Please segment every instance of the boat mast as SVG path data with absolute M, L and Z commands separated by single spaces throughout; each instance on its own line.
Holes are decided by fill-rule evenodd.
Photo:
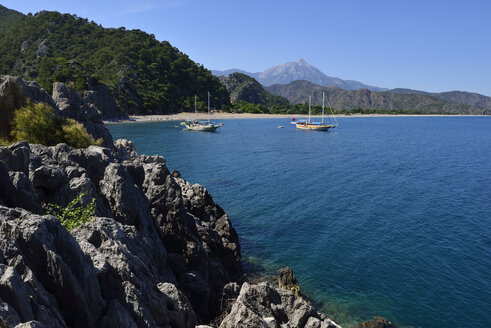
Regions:
M 210 122 L 210 94 L 208 91 L 208 122 Z
M 309 120 L 308 120 L 310 124 L 311 120 L 311 96 L 309 96 Z
M 321 94 L 323 94 L 322 105 L 322 125 L 324 122 L 324 92 Z
M 196 121 L 197 111 L 197 97 L 195 94 L 195 100 L 194 104 L 195 106 L 194 121 Z

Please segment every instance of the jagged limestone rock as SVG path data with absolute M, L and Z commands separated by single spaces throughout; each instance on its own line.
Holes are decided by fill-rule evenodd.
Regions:
M 334 322 L 316 311 L 308 302 L 301 298 L 296 296 L 293 292 L 283 289 L 278 289 L 268 283 L 264 282 L 256 285 L 252 285 L 246 282 L 242 286 L 240 293 L 233 305 L 230 311 L 220 324 L 220 328 L 237 327 L 307 327 L 305 326 L 314 327 L 319 323 L 319 327 L 340 328 Z
M 83 124 L 89 134 L 91 134 L 95 139 L 99 138 L 103 138 L 103 146 L 109 148 L 113 148 L 113 140 L 111 135 L 102 121 L 102 114 L 94 105 L 86 103 L 84 101 L 80 94 L 73 89 L 60 82 L 55 82 L 53 85 L 53 90 L 52 97 L 58 108 L 61 115 L 66 118 L 71 118 Z
M 0 147 L 0 156 L 13 165 L 15 170 L 0 159 L 0 251 L 1 280 L 0 287 L 0 318 L 12 317 L 10 325 L 35 321 L 48 327 L 112 327 L 116 324 L 121 327 L 141 327 L 156 326 L 193 327 L 199 323 L 209 323 L 218 313 L 223 286 L 240 276 L 240 253 L 237 236 L 226 215 L 201 188 L 195 187 L 200 196 L 194 197 L 191 190 L 186 190 L 186 197 L 194 199 L 192 207 L 186 208 L 181 184 L 186 185 L 184 180 L 178 182 L 169 172 L 162 156 L 138 156 L 130 142 L 120 141 L 120 151 L 94 146 L 84 149 L 73 149 L 63 144 L 50 147 L 21 143 L 8 148 Z M 32 213 L 32 203 L 40 211 L 41 205 L 50 202 L 63 206 L 80 192 L 88 192 L 83 202 L 88 203 L 95 197 L 97 206 L 95 219 L 68 233 L 53 216 L 40 216 Z
M 23 172 L 24 174 L 28 174 L 30 157 L 30 148 L 28 142 L 18 142 L 6 147 L 0 148 L 0 160 L 4 161 L 8 165 L 11 170 L 16 171 Z
M 136 151 L 135 147 L 132 141 L 129 141 L 125 139 L 119 139 L 114 142 L 115 149 L 116 148 L 119 160 L 131 160 L 135 159 L 138 155 Z
M 85 91 L 83 95 L 83 101 L 87 104 L 91 105 L 98 109 L 101 113 L 103 119 L 123 118 L 128 116 L 120 110 L 117 105 L 113 94 L 108 86 L 104 84 L 98 83 L 91 79 L 89 79 L 89 90 Z
M 290 267 L 286 267 L 278 270 L 278 280 L 279 288 L 290 290 L 294 292 L 296 296 L 299 296 L 300 288 L 300 287 L 297 280 L 294 276 L 293 272 Z

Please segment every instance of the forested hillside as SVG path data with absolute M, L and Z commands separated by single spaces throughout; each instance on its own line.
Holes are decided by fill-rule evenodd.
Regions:
M 389 90 L 389 92 L 404 94 L 421 94 L 444 100 L 449 102 L 456 103 L 464 104 L 481 107 L 487 109 L 491 109 L 491 97 L 486 96 L 476 93 L 461 91 L 453 91 L 437 93 L 432 93 L 421 91 L 408 89 L 398 88 L 396 89 Z
M 217 77 L 166 41 L 159 41 L 152 35 L 139 30 L 127 30 L 123 27 L 119 28 L 104 28 L 96 23 L 73 15 L 43 11 L 33 15 L 24 15 L 0 5 L 0 74 L 18 75 L 30 80 L 35 80 L 50 93 L 53 82 L 58 81 L 71 85 L 78 91 L 84 91 L 99 83 L 107 84 L 114 93 L 118 104 L 127 114 L 146 114 L 169 113 L 192 109 L 195 94 L 204 99 L 208 90 L 212 97 L 211 102 L 215 107 L 230 106 L 228 93 Z
M 233 73 L 227 76 L 219 76 L 220 80 L 230 94 L 230 100 L 234 109 L 235 109 L 247 112 L 259 113 L 282 112 L 290 106 L 289 100 L 283 97 L 274 95 L 268 91 L 255 79 L 247 75 L 240 73 Z

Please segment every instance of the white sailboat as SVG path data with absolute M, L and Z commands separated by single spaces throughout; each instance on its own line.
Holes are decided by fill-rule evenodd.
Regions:
M 329 123 L 325 123 L 324 120 L 325 97 L 323 91 L 322 113 L 322 121 L 320 122 L 316 122 L 311 120 L 311 97 L 309 97 L 309 117 L 308 121 L 298 122 L 296 124 L 296 128 L 303 130 L 324 131 L 328 131 L 330 128 L 334 128 L 338 126 L 337 120 L 336 120 L 334 116 L 333 117 L 335 123 L 330 121 L 332 120 L 329 117 Z M 332 113 L 332 109 L 331 107 L 331 111 Z
M 196 118 L 197 109 L 196 104 L 196 94 L 195 97 L 195 116 L 194 120 L 190 121 L 187 121 L 183 122 L 186 128 L 186 130 L 199 131 L 215 132 L 219 127 L 223 126 L 223 123 L 215 123 L 210 120 L 210 95 L 208 91 L 208 120 L 206 121 L 198 121 Z

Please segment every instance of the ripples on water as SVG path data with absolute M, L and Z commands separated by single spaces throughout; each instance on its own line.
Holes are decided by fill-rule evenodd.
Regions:
M 293 268 L 302 288 L 327 313 L 344 326 L 350 327 L 355 321 L 371 319 L 375 315 L 381 315 L 403 325 L 419 327 L 491 327 L 491 117 L 395 117 L 391 118 L 340 118 L 341 127 L 329 132 L 297 131 L 284 120 L 228 120 L 218 133 L 190 132 L 175 128 L 175 122 L 137 123 L 109 126 L 114 137 L 133 140 L 139 153 L 164 155 L 170 169 L 177 168 L 188 181 L 202 183 L 227 212 L 239 233 L 244 256 L 273 271 L 286 264 Z M 284 129 L 277 129 L 278 124 L 285 125 Z

